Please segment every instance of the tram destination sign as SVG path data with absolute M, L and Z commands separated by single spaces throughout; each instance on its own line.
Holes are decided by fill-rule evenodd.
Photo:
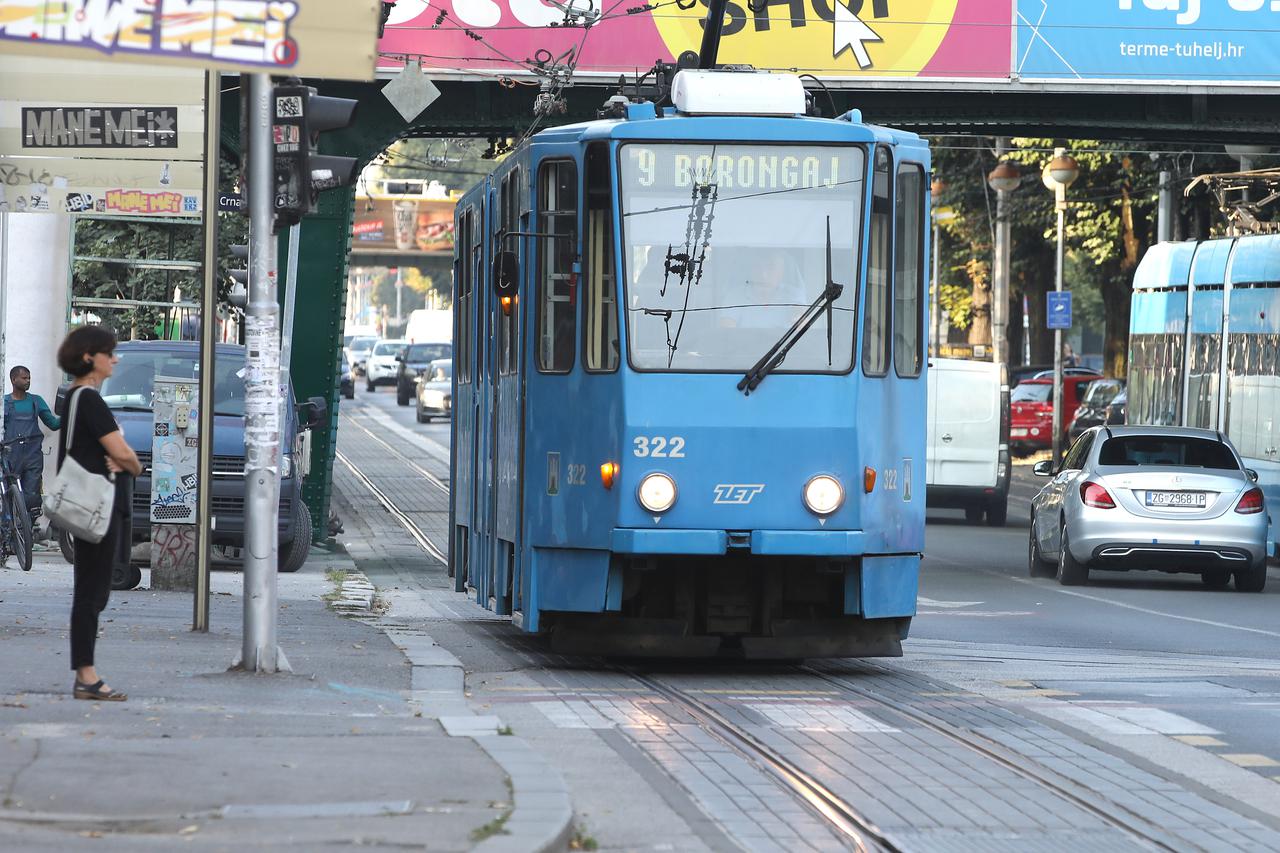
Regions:
M 1280 81 L 1280 52 L 1273 46 L 1280 27 L 1280 0 L 728 0 L 719 56 L 721 63 L 750 65 L 758 69 L 811 74 L 829 81 L 865 84 L 880 80 L 988 91 L 994 80 L 1016 89 L 1021 83 L 1106 86 L 1155 91 L 1186 84 L 1233 87 Z M 380 48 L 379 68 L 387 75 L 402 70 L 406 57 L 418 57 L 433 76 L 491 78 L 494 73 L 529 76 L 570 65 L 575 77 L 615 79 L 651 68 L 655 60 L 673 62 L 685 51 L 699 49 L 707 2 L 615 4 L 578 0 L 554 3 L 536 0 L 399 0 L 391 10 Z

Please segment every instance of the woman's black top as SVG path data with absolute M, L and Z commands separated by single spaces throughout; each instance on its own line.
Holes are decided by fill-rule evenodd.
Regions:
M 68 453 L 89 472 L 107 476 L 106 451 L 99 440 L 103 437 L 121 429 L 97 390 L 87 387 L 72 390 L 76 404 L 76 422 L 74 427 L 73 440 L 70 448 L 64 451 L 65 433 L 71 426 L 66 419 L 62 425 L 63 434 L 59 444 L 59 467 Z

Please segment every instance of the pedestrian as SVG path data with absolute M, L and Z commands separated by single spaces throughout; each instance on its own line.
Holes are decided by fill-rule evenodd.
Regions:
M 8 442 L 23 438 L 30 439 L 10 445 L 9 460 L 10 468 L 19 478 L 26 505 L 33 519 L 39 515 L 41 503 L 41 479 L 43 471 L 42 434 L 38 422 L 42 422 L 51 430 L 59 430 L 61 420 L 52 413 L 41 395 L 30 393 L 31 373 L 27 367 L 19 365 L 12 368 L 9 373 L 12 392 L 3 397 L 4 415 L 3 441 Z
M 1062 363 L 1064 368 L 1074 367 L 1078 367 L 1078 359 L 1074 352 L 1070 343 L 1064 341 L 1063 348 L 1063 352 Z
M 98 543 L 74 538 L 74 588 L 70 627 L 71 665 L 76 674 L 73 692 L 75 699 L 125 701 L 126 695 L 107 686 L 95 668 L 94 654 L 99 614 L 105 609 L 110 593 L 113 570 L 119 559 L 127 562 L 131 544 L 128 530 L 132 499 L 132 478 L 142 473 L 138 457 L 125 441 L 122 431 L 99 393 L 103 381 L 111 376 L 118 357 L 113 353 L 117 342 L 114 334 L 101 326 L 81 326 L 68 334 L 58 349 L 59 366 L 74 378 L 68 399 L 59 448 L 59 467 L 68 454 L 88 471 L 103 476 L 114 475 L 116 490 L 111 520 L 106 536 Z M 66 434 L 72 437 L 68 448 Z

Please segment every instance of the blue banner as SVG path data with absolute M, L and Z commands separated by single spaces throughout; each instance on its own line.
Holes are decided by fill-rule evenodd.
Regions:
M 1069 79 L 1099 81 L 1139 81 L 1149 83 L 1245 83 L 1272 82 L 1280 78 L 1280 4 L 1269 0 L 1017 0 L 1017 51 L 1014 64 L 1018 79 Z

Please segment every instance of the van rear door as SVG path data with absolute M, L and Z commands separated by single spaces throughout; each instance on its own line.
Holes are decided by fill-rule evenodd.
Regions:
M 934 364 L 936 379 L 930 399 L 931 450 L 932 454 L 930 484 L 940 486 L 992 487 L 996 485 L 1000 438 L 1000 392 L 998 367 L 984 362 L 938 359 Z

